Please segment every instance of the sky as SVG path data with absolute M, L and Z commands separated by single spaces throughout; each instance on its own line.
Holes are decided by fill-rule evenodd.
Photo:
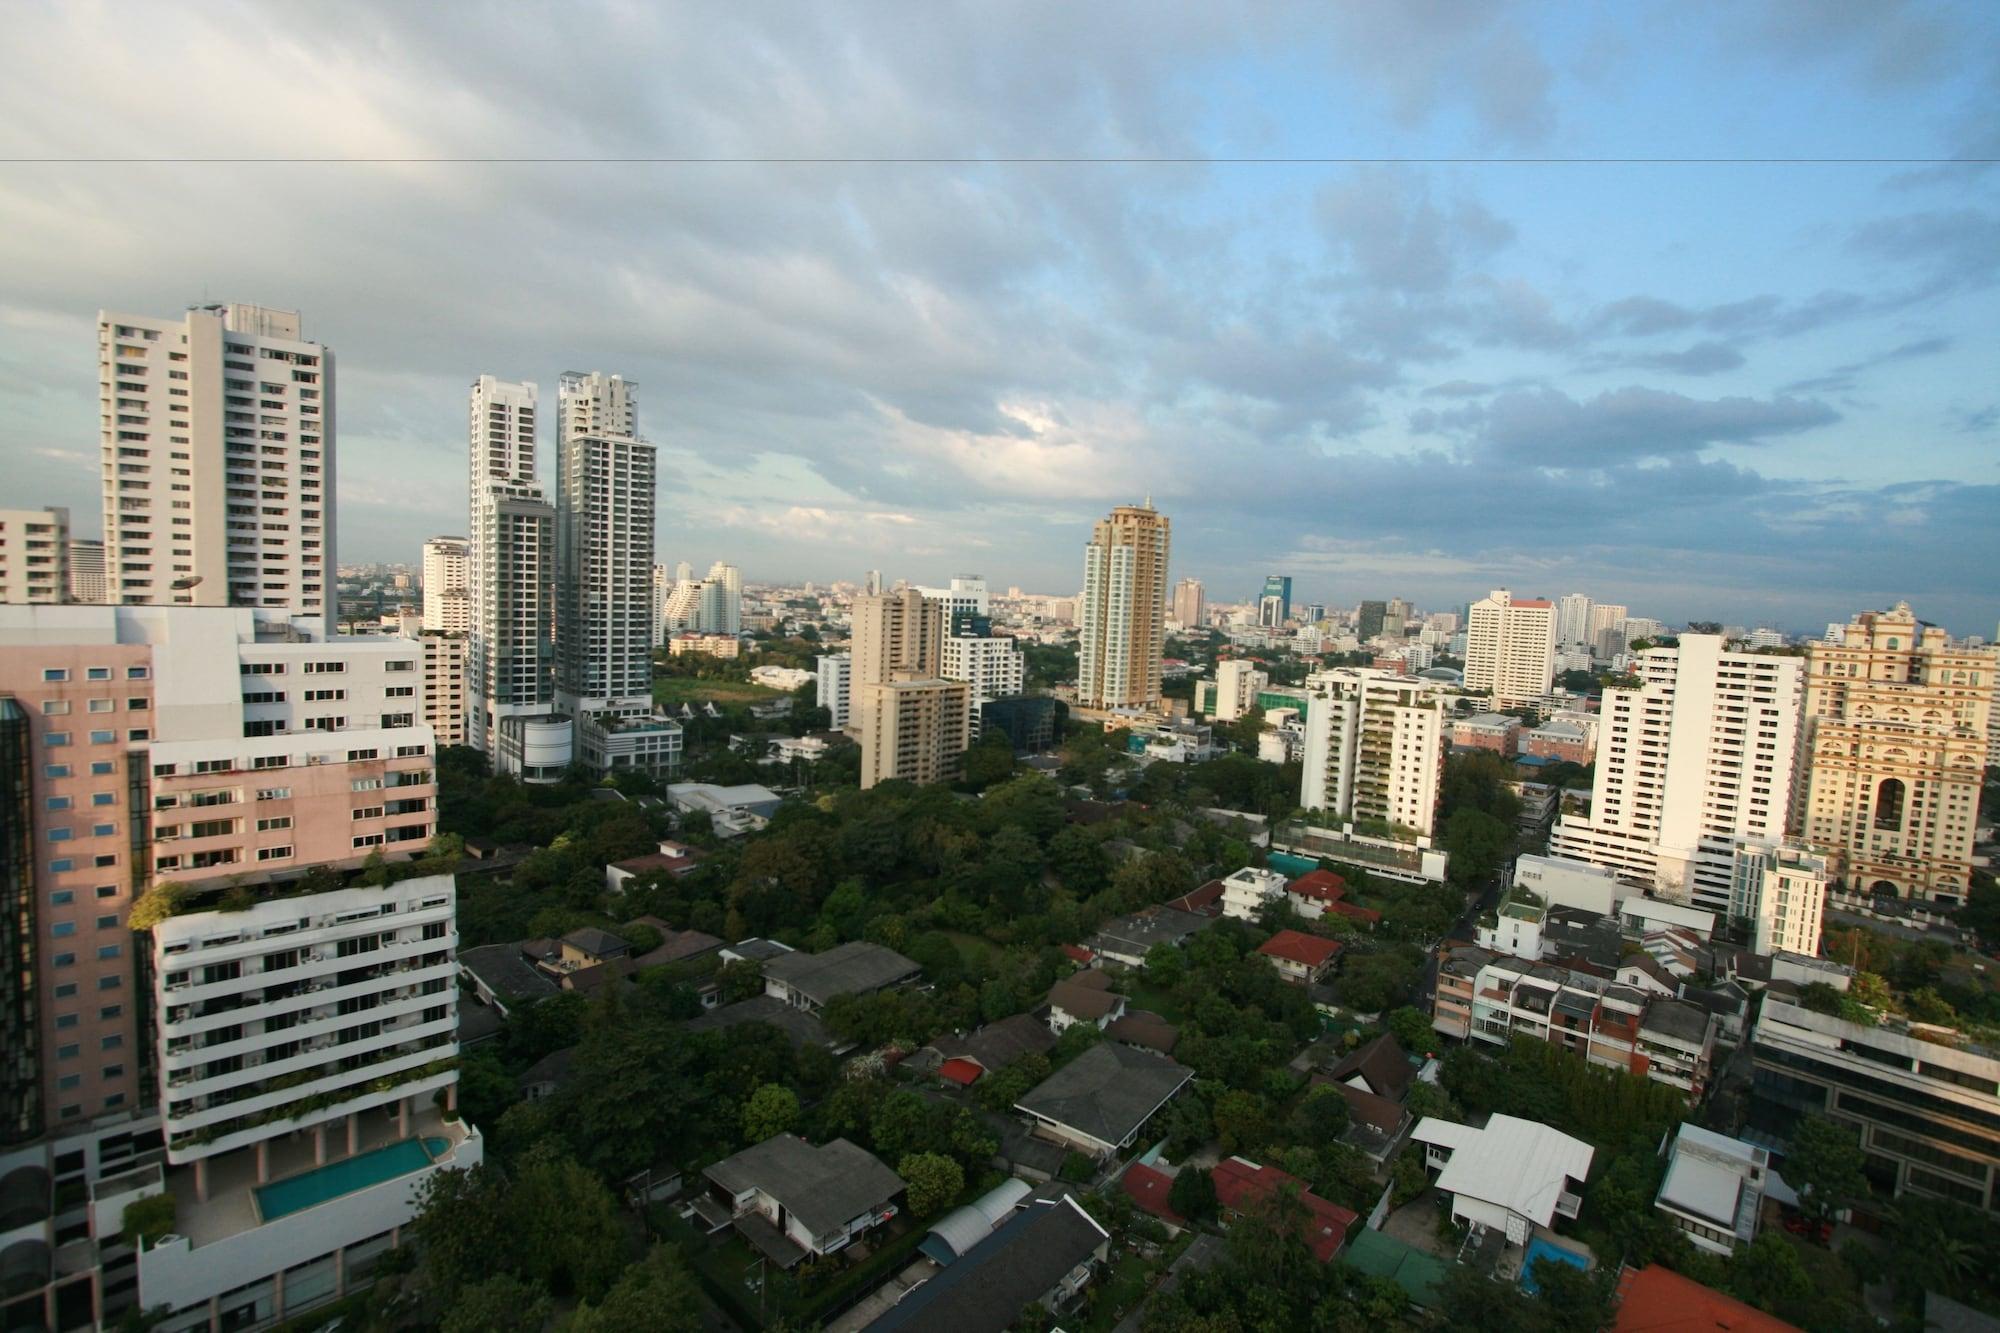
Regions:
M 414 561 L 424 536 L 464 531 L 466 387 L 480 373 L 538 381 L 548 402 L 564 369 L 615 371 L 640 385 L 642 433 L 660 445 L 659 559 L 737 563 L 750 581 L 985 574 L 992 586 L 1074 590 L 1092 518 L 1147 497 L 1173 519 L 1172 576 L 1202 578 L 1212 600 L 1247 600 L 1271 571 L 1294 576 L 1296 602 L 1398 597 L 1449 609 L 1503 585 L 1524 596 L 1583 592 L 1665 620 L 1712 619 L 1809 631 L 1899 599 L 1956 633 L 1994 636 L 2000 601 L 2000 5 L 1851 0 L 1624 3 L 1013 4 L 124 4 L 13 4 L 0 60 L 0 445 L 12 503 L 68 504 L 89 536 L 99 514 L 94 322 L 100 308 L 165 317 L 206 299 L 294 308 L 337 359 L 339 558 Z

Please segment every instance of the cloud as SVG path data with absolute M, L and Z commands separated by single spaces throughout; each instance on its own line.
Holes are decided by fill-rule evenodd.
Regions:
M 1720 373 L 1740 368 L 1746 363 L 1743 354 L 1729 345 L 1705 340 L 1677 351 L 1636 354 L 1626 359 L 1622 364 L 1638 368 L 1659 370 L 1691 376 L 1701 376 Z
M 1951 338 L 1934 336 L 1908 342 L 1873 356 L 1834 367 L 1825 374 L 1788 384 L 1780 391 L 1788 394 L 1842 392 L 1854 388 L 1862 374 L 1878 367 L 1940 354 L 1949 350 L 1953 344 Z
M 1751 445 L 1837 422 L 1840 415 L 1820 401 L 1787 397 L 1763 400 L 1739 396 L 1705 400 L 1635 385 L 1579 400 L 1553 388 L 1505 393 L 1485 405 L 1430 417 L 1423 423 L 1434 429 L 1461 433 L 1476 447 L 1514 464 L 1560 469 L 1595 469 L 1692 456 L 1713 445 Z

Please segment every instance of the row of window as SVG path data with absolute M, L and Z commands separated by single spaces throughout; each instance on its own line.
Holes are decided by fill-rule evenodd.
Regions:
M 42 677 L 45 683 L 61 683 L 71 680 L 71 672 L 66 668 L 45 668 Z M 91 681 L 108 681 L 113 679 L 113 668 L 102 666 L 85 668 L 85 679 Z M 148 666 L 136 665 L 125 668 L 125 678 L 129 680 L 142 680 L 150 678 L 150 670 Z
M 45 747 L 56 748 L 68 746 L 73 743 L 73 734 L 67 731 L 57 732 L 46 732 L 43 739 Z M 99 729 L 88 732 L 88 744 L 114 744 L 118 742 L 118 732 L 110 729 Z M 144 743 L 150 740 L 150 729 L 136 728 L 126 731 L 126 738 L 129 743 Z

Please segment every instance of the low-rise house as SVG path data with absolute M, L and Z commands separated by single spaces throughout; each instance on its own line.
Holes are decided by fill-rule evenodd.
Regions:
M 554 1051 L 528 1067 L 517 1080 L 517 1087 L 525 1100 L 539 1100 L 553 1095 L 568 1082 L 578 1047 L 572 1046 Z
M 1667 1147 L 1668 1163 L 1654 1206 L 1697 1247 L 1726 1257 L 1755 1239 L 1770 1169 L 1769 1155 L 1766 1149 L 1683 1122 Z
M 1243 867 L 1223 879 L 1222 912 L 1226 916 L 1244 920 L 1255 920 L 1263 909 L 1283 898 L 1287 885 L 1286 877 L 1279 872 L 1255 867 Z
M 1433 1029 L 1442 1035 L 1462 1040 L 1470 1037 L 1478 974 L 1493 956 L 1487 951 L 1467 946 L 1455 946 L 1439 952 L 1433 1008 Z
M 1483 1129 L 1425 1116 L 1412 1132 L 1413 1140 L 1426 1146 L 1425 1166 L 1438 1171 L 1437 1189 L 1451 1196 L 1451 1216 L 1457 1222 L 1502 1233 L 1509 1245 L 1524 1246 L 1537 1231 L 1546 1231 L 1557 1217 L 1575 1220 L 1581 1208 L 1580 1190 L 1587 1177 L 1594 1150 L 1591 1145 L 1536 1122 L 1495 1113 Z
M 1520 739 L 1520 752 L 1527 756 L 1582 765 L 1589 765 L 1594 758 L 1595 729 L 1580 722 L 1564 718 L 1555 718 L 1524 733 Z
M 685 962 L 722 948 L 722 941 L 717 937 L 695 930 L 676 930 L 664 923 L 654 926 L 661 934 L 661 944 L 631 960 L 631 971 Z
M 1618 1311 L 1609 1333 L 1754 1333 L 1801 1333 L 1794 1326 L 1658 1264 L 1623 1271 L 1618 1288 Z
M 605 883 L 607 892 L 622 893 L 627 882 L 636 877 L 656 874 L 672 878 L 681 878 L 693 873 L 708 854 L 701 849 L 673 840 L 662 840 L 658 851 L 608 864 L 605 868 Z
M 1049 1028 L 1059 1034 L 1079 1022 L 1087 1022 L 1103 1030 L 1124 1014 L 1125 998 L 1111 990 L 1111 979 L 1101 971 L 1087 970 L 1054 982 L 1049 993 Z
M 621 937 L 596 927 L 584 927 L 570 932 L 562 937 L 559 943 L 559 953 L 553 964 L 556 970 L 566 972 L 618 961 L 627 957 L 630 952 L 629 943 Z
M 1218 918 L 1162 906 L 1149 908 L 1105 923 L 1087 943 L 1094 954 L 1107 961 L 1129 967 L 1141 967 L 1149 950 L 1159 942 L 1179 946 L 1197 933 L 1214 925 Z
M 1188 1085 L 1194 1072 L 1164 1056 L 1115 1042 L 1102 1042 L 1087 1050 L 1022 1097 L 1015 1108 L 1027 1117 L 1036 1136 L 1099 1159 L 1132 1145 L 1147 1121 Z
M 1226 1214 L 1237 1217 L 1269 1207 L 1271 1198 L 1282 1190 L 1293 1191 L 1304 1212 L 1306 1232 L 1302 1238 L 1314 1256 L 1322 1262 L 1330 1262 L 1339 1253 L 1359 1218 L 1354 1212 L 1315 1195 L 1301 1180 L 1283 1171 L 1238 1157 L 1231 1157 L 1217 1163 L 1210 1173 L 1218 1203 Z
M 791 951 L 764 961 L 763 974 L 767 994 L 787 1004 L 819 1014 L 833 999 L 848 995 L 862 995 L 917 981 L 922 971 L 914 961 L 884 946 L 863 941 L 851 941 L 816 955 Z
M 1119 1188 L 1141 1210 L 1171 1226 L 1184 1228 L 1188 1222 L 1173 1209 L 1170 1196 L 1176 1175 L 1149 1164 L 1135 1161 L 1129 1165 L 1119 1178 Z
M 1332 1069 L 1311 1074 L 1311 1084 L 1334 1087 L 1348 1104 L 1350 1125 L 1341 1139 L 1380 1164 L 1388 1159 L 1413 1121 L 1405 1101 L 1416 1072 L 1395 1036 L 1385 1033 L 1344 1056 Z
M 998 1072 L 1031 1053 L 1045 1054 L 1055 1046 L 1055 1035 L 1031 1014 L 1023 1013 L 984 1026 L 963 1037 L 950 1036 L 937 1038 L 927 1047 L 913 1055 L 906 1066 L 922 1069 L 933 1065 L 940 1066 L 950 1061 L 963 1061 L 984 1073 Z
M 837 1052 L 851 1047 L 851 1043 L 844 1044 L 833 1036 L 814 1013 L 788 1004 L 767 993 L 733 1003 L 720 1005 L 687 1022 L 687 1030 L 693 1032 L 725 1031 L 748 1024 L 763 1024 L 782 1031 L 797 1049 L 814 1046 Z
M 1008 1220 L 1033 1194 L 1032 1186 L 1017 1177 L 1010 1177 L 971 1203 L 957 1207 L 940 1218 L 918 1247 L 919 1251 L 939 1266 L 948 1265 L 967 1254 Z
M 1294 911 L 1305 920 L 1315 920 L 1328 915 L 1337 916 L 1365 929 L 1373 929 L 1380 920 L 1380 912 L 1347 901 L 1348 886 L 1341 876 L 1323 869 L 1316 869 L 1291 880 L 1286 888 L 1287 897 Z
M 1278 932 L 1259 946 L 1257 952 L 1268 960 L 1282 978 L 1296 985 L 1311 985 L 1320 982 L 1331 969 L 1341 947 L 1337 942 L 1286 928 Z
M 805 1259 L 837 1252 L 868 1231 L 889 1221 L 899 1211 L 895 1202 L 905 1184 L 894 1171 L 848 1140 L 838 1138 L 818 1148 L 794 1134 L 779 1134 L 709 1167 L 703 1172 L 710 1188 L 696 1203 L 696 1210 L 715 1231 L 732 1224 L 761 1252 L 786 1269 Z
M 1678 927 L 1691 931 L 1702 943 L 1710 940 L 1714 934 L 1716 915 L 1711 911 L 1634 894 L 1620 899 L 1616 911 L 1621 927 L 1629 937 L 1640 938 L 1653 931 Z
M 1716 1027 L 1715 1019 L 1704 1009 L 1686 1000 L 1661 998 L 1648 1003 L 1639 1026 L 1640 1047 L 1646 1062 L 1645 1075 L 1654 1081 L 1667 1083 L 1683 1090 L 1693 1102 L 1705 1093 L 1712 1065 Z
M 1454 747 L 1464 749 L 1482 749 L 1510 758 L 1519 753 L 1523 724 L 1521 719 L 1505 714 L 1489 712 L 1454 719 L 1451 724 L 1450 742 Z
M 1104 1031 L 1110 1039 L 1171 1056 L 1178 1043 L 1178 1028 L 1165 1020 L 1163 1016 L 1146 1010 L 1130 1010 L 1104 1027 Z
M 525 951 L 523 942 L 481 946 L 462 951 L 457 956 L 458 974 L 470 983 L 479 1001 L 507 1017 L 518 1007 L 559 993 L 560 986 L 536 965 L 536 960 Z
M 700 783 L 678 783 L 667 786 L 667 799 L 674 810 L 682 815 L 700 813 L 709 815 L 712 828 L 719 837 L 731 837 L 762 828 L 777 811 L 782 799 L 769 789 L 758 784 L 728 786 Z
M 1056 1317 L 1074 1308 L 1109 1251 L 1109 1234 L 1069 1195 L 1057 1200 L 1034 1200 L 1016 1211 L 993 1232 L 937 1274 L 907 1292 L 893 1308 L 866 1326 L 868 1333 L 1004 1333 L 1035 1306 Z

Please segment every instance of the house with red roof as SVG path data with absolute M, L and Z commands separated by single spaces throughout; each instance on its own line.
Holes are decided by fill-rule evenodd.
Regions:
M 1743 1333 L 1801 1333 L 1795 1326 L 1657 1264 L 1638 1269 L 1627 1269 L 1619 1281 L 1619 1310 L 1610 1333 Z
M 1149 1165 L 1136 1162 L 1129 1166 L 1120 1180 L 1120 1188 L 1139 1209 L 1170 1225 L 1184 1228 L 1188 1223 L 1172 1207 L 1170 1197 L 1174 1176 Z
M 1313 1194 L 1299 1179 L 1277 1168 L 1261 1165 L 1240 1157 L 1232 1157 L 1218 1163 L 1210 1172 L 1218 1202 L 1225 1213 L 1238 1216 L 1261 1208 L 1282 1189 L 1294 1189 L 1306 1213 L 1308 1232 L 1304 1238 L 1315 1257 L 1329 1263 L 1340 1251 L 1359 1218 L 1354 1212 Z
M 1304 919 L 1315 920 L 1327 915 L 1339 916 L 1367 929 L 1373 929 L 1380 919 L 1379 912 L 1346 901 L 1348 887 L 1342 877 L 1324 869 L 1317 869 L 1290 881 L 1286 890 L 1288 900 L 1296 913 Z
M 1262 944 L 1257 952 L 1268 959 L 1283 979 L 1300 985 L 1311 985 L 1320 981 L 1331 967 L 1341 948 L 1337 942 L 1290 929 L 1280 931 Z

